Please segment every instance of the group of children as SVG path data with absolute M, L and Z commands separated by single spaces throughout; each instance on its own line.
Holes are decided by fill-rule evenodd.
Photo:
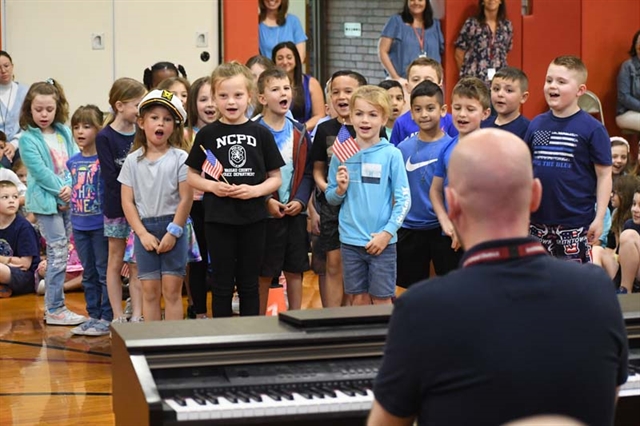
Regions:
M 519 112 L 528 95 L 526 74 L 507 66 L 496 73 L 489 89 L 477 78 L 462 78 L 452 90 L 450 115 L 444 101 L 442 65 L 429 58 L 417 58 L 407 69 L 407 88 L 387 80 L 373 87 L 356 71 L 342 70 L 333 74 L 327 85 L 327 102 L 331 115 L 316 126 L 313 143 L 304 126 L 291 118 L 290 109 L 295 87 L 284 70 L 267 65 L 257 72 L 237 62 L 221 64 L 211 74 L 192 83 L 177 75 L 178 67 L 156 66 L 155 72 L 170 71 L 160 80 L 151 66 L 143 84 L 127 77 L 116 80 L 109 93 L 111 113 L 104 126 L 102 112 L 92 104 L 77 108 L 67 129 L 68 105 L 61 86 L 54 80 L 32 84 L 22 108 L 20 154 L 28 171 L 25 210 L 35 215 L 46 244 L 46 324 L 75 325 L 74 334 L 107 335 L 110 322 L 127 322 L 122 303 L 121 273 L 125 260 L 130 268 L 131 322 L 162 319 L 161 298 L 166 319 L 183 319 L 182 286 L 186 275 L 195 317 L 206 317 L 207 272 L 211 272 L 213 317 L 232 316 L 232 296 L 238 291 L 240 316 L 264 314 L 271 280 L 284 272 L 290 309 L 301 308 L 303 273 L 309 269 L 309 230 L 312 236 L 313 268 L 321 277 L 320 289 L 323 306 L 391 303 L 398 286 L 405 288 L 429 276 L 430 262 L 438 275 L 456 269 L 463 247 L 447 214 L 448 162 L 457 143 L 481 127 L 496 127 L 517 134 L 531 149 L 535 175 L 545 189 L 541 207 L 531 217 L 531 231 L 553 255 L 581 262 L 591 261 L 591 248 L 602 234 L 612 187 L 612 149 L 605 127 L 578 107 L 578 98 L 586 89 L 586 67 L 577 57 L 557 57 L 548 68 L 544 91 L 550 110 L 529 122 Z M 31 224 L 19 214 L 20 190 L 14 181 L 0 181 L 0 242 L 6 242 L 0 257 L 0 288 L 5 295 L 35 286 L 34 272 L 39 262 L 38 240 Z M 636 188 L 629 219 L 618 239 L 623 291 L 631 291 L 632 280 L 640 278 L 640 187 Z M 63 287 L 70 234 L 74 237 L 83 268 L 83 283 L 89 319 L 65 308 Z M 404 90 L 410 93 L 409 111 L 404 114 Z M 249 110 L 262 112 L 250 118 Z M 612 265 L 605 254 L 602 263 Z

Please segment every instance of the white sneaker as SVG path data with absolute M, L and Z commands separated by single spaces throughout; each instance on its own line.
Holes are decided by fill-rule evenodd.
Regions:
M 240 311 L 240 302 L 238 293 L 234 293 L 232 300 L 232 312 L 239 315 Z
M 128 319 L 131 318 L 132 314 L 132 306 L 131 299 L 130 297 L 126 299 L 125 307 L 123 312 L 124 316 Z
M 120 316 L 122 317 L 114 318 L 112 321 L 112 323 L 127 323 L 128 321 L 128 319 L 124 316 Z
M 65 306 L 52 313 L 50 312 L 46 312 L 45 320 L 47 325 L 78 325 L 83 323 L 89 319 L 85 316 L 79 315 L 71 311 Z
M 110 333 L 109 328 L 109 324 L 105 322 L 92 318 L 89 319 L 89 320 L 71 330 L 71 333 L 75 335 L 98 336 L 108 335 Z
M 44 279 L 41 279 L 38 284 L 36 288 L 36 294 L 40 295 L 44 295 L 46 290 L 45 281 Z

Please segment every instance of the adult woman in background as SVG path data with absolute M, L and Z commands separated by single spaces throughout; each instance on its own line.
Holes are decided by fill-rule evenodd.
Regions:
M 433 18 L 433 13 L 429 0 L 405 0 L 402 11 L 389 19 L 382 31 L 379 41 L 378 52 L 381 63 L 390 77 L 396 80 L 406 79 L 406 69 L 411 62 L 420 56 L 426 56 L 441 62 L 441 55 L 444 50 L 444 39 L 441 29 L 439 20 Z
M 477 15 L 466 20 L 455 43 L 455 59 L 460 71 L 460 77 L 470 76 L 479 78 L 489 86 L 495 72 L 499 69 L 507 65 L 507 54 L 512 49 L 513 35 L 513 28 L 511 23 L 506 17 L 506 7 L 505 0 L 479 0 L 479 9 Z
M 9 168 L 15 157 L 18 146 L 18 142 L 21 132 L 19 121 L 20 111 L 29 87 L 21 85 L 14 81 L 14 67 L 11 56 L 5 51 L 0 50 L 0 131 L 4 132 L 7 138 L 7 142 L 3 151 L 2 166 Z
M 298 18 L 294 15 L 287 14 L 289 2 L 289 0 L 259 0 L 259 50 L 261 55 L 271 59 L 273 51 L 274 45 L 287 41 L 294 43 L 297 49 L 302 62 L 304 62 L 306 55 L 306 44 L 307 37 Z
M 617 80 L 618 96 L 616 123 L 621 129 L 630 129 L 640 132 L 640 32 L 638 30 L 633 37 L 631 48 L 629 52 L 631 58 L 623 63 L 619 72 Z
M 293 116 L 296 120 L 306 125 L 308 131 L 312 131 L 320 119 L 325 116 L 324 98 L 322 89 L 317 79 L 303 73 L 301 60 L 294 43 L 288 41 L 280 43 L 274 47 L 272 59 L 275 65 L 283 69 L 287 72 L 293 91 L 293 97 L 290 109 Z

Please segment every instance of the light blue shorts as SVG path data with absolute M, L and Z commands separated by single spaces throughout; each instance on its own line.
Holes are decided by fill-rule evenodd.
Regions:
M 367 293 L 377 298 L 392 298 L 395 294 L 395 286 L 397 273 L 396 264 L 396 244 L 389 244 L 381 254 L 377 256 L 371 255 L 367 253 L 364 247 L 355 246 L 346 244 L 341 244 L 341 252 L 343 267 L 344 290 L 346 294 L 354 295 Z

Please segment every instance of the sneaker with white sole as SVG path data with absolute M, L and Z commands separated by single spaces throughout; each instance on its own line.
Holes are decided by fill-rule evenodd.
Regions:
M 123 313 L 124 317 L 125 317 L 128 319 L 132 317 L 132 306 L 131 299 L 130 297 L 126 299 L 125 307 Z
M 47 325 L 78 325 L 83 323 L 87 321 L 87 317 L 71 312 L 65 305 L 54 312 L 46 312 L 45 321 Z
M 240 311 L 240 301 L 238 293 L 234 293 L 232 300 L 232 312 L 237 315 L 239 315 Z
M 71 333 L 75 335 L 97 336 L 101 336 L 109 334 L 109 324 L 91 317 L 89 320 L 71 330 Z
M 112 323 L 126 323 L 128 322 L 128 318 L 124 317 L 126 316 L 122 316 L 120 317 L 114 318 L 112 321 Z
M 133 323 L 137 323 L 144 322 L 144 317 L 142 316 L 138 317 L 131 317 L 129 320 L 129 322 Z
M 41 279 L 38 284 L 36 288 L 36 294 L 40 295 L 44 295 L 46 290 L 45 281 L 44 279 Z

